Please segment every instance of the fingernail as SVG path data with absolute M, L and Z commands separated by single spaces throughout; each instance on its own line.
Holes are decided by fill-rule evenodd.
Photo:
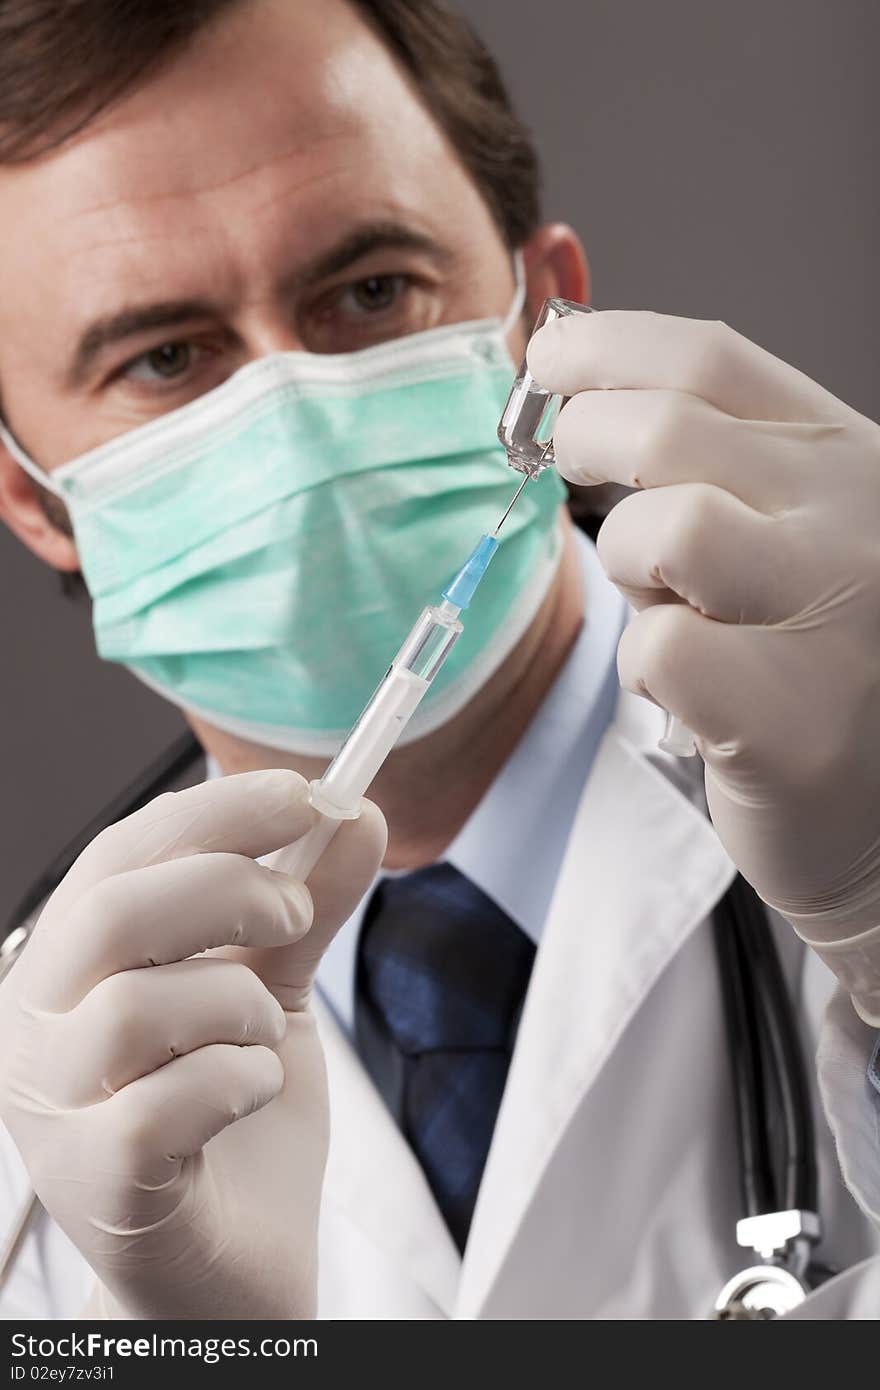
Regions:
M 293 770 L 281 768 L 261 770 L 253 774 L 255 793 L 263 799 L 264 808 L 272 813 L 276 811 L 286 811 L 290 806 L 303 800 L 307 790 L 308 784 L 304 778 Z

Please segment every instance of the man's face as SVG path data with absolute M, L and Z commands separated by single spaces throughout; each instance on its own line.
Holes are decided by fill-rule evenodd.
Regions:
M 504 313 L 513 290 L 510 260 L 483 200 L 383 46 L 343 0 L 252 0 L 232 11 L 172 65 L 60 151 L 20 167 L 0 169 L 0 214 L 5 252 L 0 260 L 0 391 L 5 420 L 31 456 L 49 469 L 215 387 L 246 362 L 276 350 L 345 352 L 440 323 Z

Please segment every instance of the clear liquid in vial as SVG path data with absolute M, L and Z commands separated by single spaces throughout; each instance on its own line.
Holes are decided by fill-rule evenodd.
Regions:
M 498 436 L 507 453 L 509 464 L 516 470 L 534 477 L 555 462 L 552 440 L 552 431 L 565 398 L 547 391 L 536 383 L 524 360 L 516 377 L 498 427 Z M 591 312 L 588 307 L 561 298 L 549 298 L 544 304 L 535 325 L 534 332 L 552 319 Z
M 514 469 L 534 476 L 548 466 L 553 465 L 552 433 L 563 399 L 538 386 L 527 371 L 523 371 L 516 379 L 499 425 L 498 436 L 508 455 L 508 460 Z

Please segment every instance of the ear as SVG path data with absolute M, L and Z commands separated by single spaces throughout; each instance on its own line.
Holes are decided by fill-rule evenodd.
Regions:
M 527 304 L 532 320 L 536 318 L 545 299 L 552 297 L 562 297 L 584 305 L 589 303 L 591 288 L 589 265 L 583 246 L 576 232 L 565 223 L 550 223 L 539 228 L 523 246 L 527 288 Z
M 78 572 L 80 567 L 75 542 L 61 527 L 65 515 L 63 504 L 50 494 L 44 494 L 49 501 L 42 500 L 37 485 L 21 467 L 4 446 L 0 442 L 0 517 L 14 534 L 37 556 L 52 567 L 64 572 Z M 47 508 L 58 515 L 56 520 L 50 519 Z

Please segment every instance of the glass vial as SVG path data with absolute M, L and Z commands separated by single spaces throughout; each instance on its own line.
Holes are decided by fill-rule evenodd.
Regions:
M 503 411 L 498 429 L 498 438 L 505 449 L 510 467 L 533 478 L 554 462 L 552 434 L 559 412 L 566 398 L 548 391 L 537 384 L 531 375 L 524 358 Z M 544 303 L 533 329 L 533 334 L 547 322 L 572 315 L 591 313 L 590 307 L 560 298 L 549 298 Z

